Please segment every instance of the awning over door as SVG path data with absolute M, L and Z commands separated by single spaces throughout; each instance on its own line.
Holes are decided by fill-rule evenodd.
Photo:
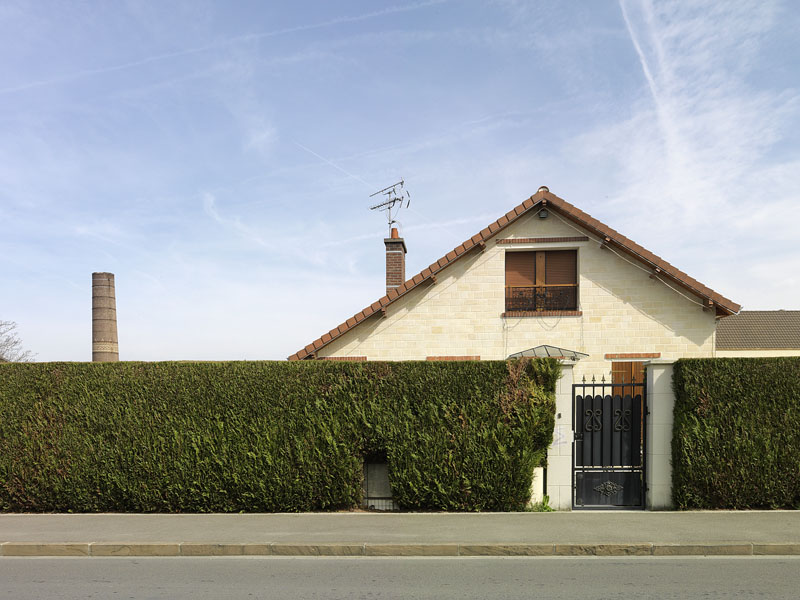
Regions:
M 539 358 L 553 358 L 575 360 L 579 360 L 590 355 L 570 350 L 548 345 L 541 345 L 526 350 L 509 355 L 508 358 L 534 357 Z

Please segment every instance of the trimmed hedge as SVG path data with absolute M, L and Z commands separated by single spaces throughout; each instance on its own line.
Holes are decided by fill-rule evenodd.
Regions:
M 679 508 L 723 509 L 770 508 L 800 508 L 800 358 L 722 358 L 718 359 L 683 359 L 675 364 L 673 382 L 676 397 L 672 446 L 673 484 L 673 502 Z
M 0 366 L 0 509 L 6 511 L 113 511 L 158 512 L 307 511 L 355 507 L 362 500 L 362 457 L 376 453 L 387 455 L 395 498 L 403 508 L 470 511 L 522 509 L 529 500 L 533 469 L 542 461 L 552 436 L 558 363 L 544 360 L 511 362 L 445 362 L 349 363 L 345 362 L 97 363 L 4 364 Z

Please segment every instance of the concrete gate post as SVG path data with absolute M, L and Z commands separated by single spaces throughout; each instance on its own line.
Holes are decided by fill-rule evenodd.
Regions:
M 556 416 L 553 441 L 548 451 L 547 480 L 547 488 L 545 493 L 549 496 L 549 505 L 556 510 L 572 510 L 572 448 L 573 436 L 572 425 L 573 403 L 572 393 L 574 360 L 561 360 L 562 376 L 557 383 L 556 390 Z
M 671 449 L 673 418 L 675 399 L 672 386 L 673 362 L 666 360 L 653 360 L 646 363 L 647 381 L 647 400 L 650 412 L 646 421 L 646 460 L 647 510 L 672 509 Z

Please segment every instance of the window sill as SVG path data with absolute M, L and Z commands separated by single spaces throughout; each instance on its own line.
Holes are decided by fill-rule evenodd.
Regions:
M 516 318 L 539 317 L 557 317 L 570 316 L 575 317 L 582 316 L 582 311 L 578 310 L 544 310 L 540 311 L 508 311 L 501 313 L 501 318 Z

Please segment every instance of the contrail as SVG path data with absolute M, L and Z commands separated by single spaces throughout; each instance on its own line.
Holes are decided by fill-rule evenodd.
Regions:
M 274 37 L 299 32 L 329 27 L 337 25 L 362 21 L 386 15 L 410 11 L 447 2 L 449 0 L 428 0 L 423 2 L 387 8 L 359 15 L 340 17 L 323 22 L 297 26 L 265 32 L 246 34 L 203 46 L 156 55 L 125 63 L 93 69 L 88 69 L 45 80 L 35 81 L 7 88 L 0 89 L 0 94 L 8 94 L 44 86 L 61 83 L 88 76 L 125 70 L 149 64 L 158 61 L 190 55 L 226 47 L 250 41 Z
M 361 178 L 347 171 L 343 168 L 303 145 L 295 141 L 292 141 L 295 145 L 316 157 L 348 176 L 362 183 L 371 190 L 374 190 L 376 186 L 374 186 L 365 181 Z

